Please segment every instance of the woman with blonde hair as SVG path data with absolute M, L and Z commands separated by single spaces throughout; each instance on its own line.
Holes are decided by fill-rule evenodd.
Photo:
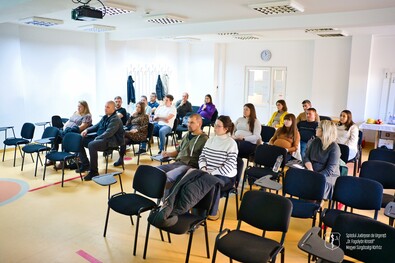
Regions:
M 332 195 L 334 185 L 337 178 L 340 174 L 339 163 L 341 153 L 339 147 L 336 142 L 337 136 L 337 130 L 336 125 L 332 122 L 328 120 L 322 120 L 319 124 L 316 130 L 316 137 L 307 147 L 305 155 L 303 161 L 306 168 L 313 171 L 323 174 L 326 178 L 326 184 L 324 198 L 326 199 L 330 199 Z

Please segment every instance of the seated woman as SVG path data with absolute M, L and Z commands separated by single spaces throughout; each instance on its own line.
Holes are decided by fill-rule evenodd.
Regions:
M 136 103 L 136 110 L 129 118 L 126 123 L 126 126 L 131 129 L 125 132 L 125 144 L 121 146 L 119 159 L 114 164 L 114 166 L 121 166 L 124 160 L 124 156 L 126 152 L 126 146 L 134 142 L 139 142 L 144 140 L 147 138 L 148 130 L 149 116 L 145 112 L 145 103 L 140 101 Z M 138 152 L 141 152 L 140 148 Z
M 210 137 L 207 141 L 199 158 L 199 168 L 215 176 L 224 182 L 224 187 L 221 189 L 229 189 L 234 183 L 235 177 L 237 173 L 237 157 L 238 153 L 237 144 L 231 136 L 233 134 L 234 126 L 229 116 L 219 116 L 214 126 L 215 136 Z M 220 197 L 220 193 L 219 191 L 214 195 L 213 205 L 208 219 L 213 220 L 217 220 L 219 217 L 218 209 Z
M 254 105 L 250 103 L 246 103 L 243 108 L 243 116 L 236 120 L 235 125 L 235 132 L 233 136 L 237 143 L 239 152 L 237 157 L 243 158 L 247 158 L 255 152 L 256 147 L 257 143 L 261 138 L 260 134 L 261 132 L 261 124 L 256 116 L 256 111 Z
M 307 147 L 303 161 L 306 168 L 313 171 L 323 174 L 326 178 L 326 184 L 324 196 L 325 199 L 330 199 L 332 195 L 334 185 L 337 178 L 340 174 L 339 165 L 340 155 L 341 155 L 339 146 L 336 144 L 337 132 L 336 126 L 333 122 L 326 120 L 321 121 L 316 130 L 316 137 Z
M 267 125 L 273 127 L 278 128 L 283 126 L 284 124 L 284 116 L 288 114 L 287 111 L 287 106 L 285 101 L 283 100 L 279 100 L 276 102 L 277 110 L 273 114 Z
M 87 128 L 92 125 L 92 118 L 87 101 L 82 100 L 78 102 L 78 104 L 77 109 L 70 118 L 65 124 L 62 131 L 59 134 L 60 137 L 56 138 L 55 137 L 53 149 L 57 151 L 59 147 L 59 145 L 62 140 L 62 139 L 66 133 L 71 132 L 79 133 Z
M 212 102 L 212 98 L 210 94 L 207 94 L 205 97 L 205 103 L 200 106 L 202 107 L 199 108 L 197 113 L 201 115 L 203 120 L 203 126 L 207 126 L 211 124 L 211 120 L 213 115 L 216 110 L 216 108 L 215 106 Z
M 343 110 L 340 115 L 340 120 L 337 127 L 337 138 L 336 143 L 347 145 L 349 148 L 349 153 L 348 160 L 349 160 L 353 159 L 356 155 L 358 151 L 358 143 L 359 129 L 357 125 L 353 122 L 352 117 L 352 113 L 348 110 Z
M 277 129 L 273 137 L 270 139 L 269 144 L 281 147 L 286 149 L 288 153 L 286 162 L 292 158 L 292 154 L 296 152 L 298 149 L 300 141 L 300 135 L 297 129 L 296 119 L 294 114 L 286 114 L 284 117 L 284 126 Z

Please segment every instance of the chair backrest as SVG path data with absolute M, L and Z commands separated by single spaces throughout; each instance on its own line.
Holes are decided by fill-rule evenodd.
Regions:
M 378 182 L 382 184 L 384 189 L 395 189 L 395 164 L 393 164 L 388 162 L 376 160 L 371 160 L 369 161 L 365 161 L 362 165 L 360 172 L 359 177 L 364 178 L 370 179 Z
M 268 143 L 275 133 L 276 129 L 275 128 L 270 126 L 262 125 L 261 132 L 261 137 L 263 142 Z
M 55 127 L 59 129 L 62 129 L 64 125 L 62 121 L 62 119 L 59 115 L 55 115 L 51 117 L 51 122 L 53 127 Z
M 59 129 L 55 127 L 53 127 L 49 126 L 51 127 L 46 127 L 42 135 L 42 139 L 54 137 L 54 138 L 58 136 L 59 134 Z
M 332 233 L 339 233 L 339 247 L 343 250 L 345 255 L 349 256 L 362 262 L 394 262 L 395 258 L 395 228 L 367 217 L 353 214 L 342 214 L 337 217 L 333 228 Z M 360 240 L 369 242 L 359 245 L 366 245 L 372 249 L 355 249 L 357 245 L 352 241 L 358 241 Z M 350 234 L 355 234 L 360 236 L 350 236 Z
M 65 134 L 64 139 L 63 137 L 62 145 L 63 151 L 67 152 L 71 152 L 76 153 L 80 151 L 81 147 L 82 140 L 82 136 L 80 134 L 76 133 L 70 133 L 72 132 Z
M 287 152 L 286 149 L 278 146 L 271 145 L 265 144 L 264 144 L 257 146 L 254 158 L 254 163 L 258 165 L 262 165 L 266 167 L 273 167 L 275 163 L 277 158 L 279 155 L 283 155 L 283 161 L 281 165 L 282 170 L 283 169 L 285 165 L 286 156 Z
M 219 114 L 217 109 L 216 109 L 211 118 L 211 125 L 214 125 L 216 120 L 217 120 Z
M 192 111 L 193 113 L 197 113 L 200 107 L 201 106 L 192 106 Z
M 148 142 L 152 137 L 153 136 L 154 124 L 152 123 L 148 123 L 148 127 L 147 138 Z
M 315 200 L 320 201 L 323 199 L 325 188 L 326 180 L 325 176 L 319 173 L 305 169 L 289 168 L 286 173 L 284 180 L 283 187 L 283 195 L 287 194 L 307 200 Z
M 238 157 L 237 160 L 237 172 L 235 180 L 235 187 L 237 188 L 240 181 L 241 176 L 243 173 L 244 168 L 244 164 L 243 159 Z
M 332 121 L 332 118 L 328 116 L 321 115 L 319 116 L 321 121 L 323 120 L 327 120 Z
M 288 230 L 289 223 L 292 210 L 292 204 L 290 200 L 282 196 L 262 191 L 247 191 L 243 197 L 239 212 L 239 222 L 238 229 L 240 226 L 240 222 L 243 221 L 255 227 L 263 230 L 287 232 Z
M 196 215 L 199 215 L 204 217 L 208 216 L 208 215 L 213 204 L 214 195 L 215 191 L 215 187 L 214 187 L 195 205 L 192 209 L 192 213 Z
M 349 152 L 349 147 L 346 145 L 342 144 L 338 144 L 340 149 L 341 153 L 340 159 L 346 163 L 348 162 Z
M 383 191 L 383 186 L 379 183 L 375 181 L 369 179 L 350 176 L 341 176 L 337 178 L 334 188 L 334 191 L 332 199 L 334 201 L 338 201 L 342 203 L 346 206 L 358 209 L 369 210 L 380 210 L 381 206 Z
M 172 129 L 172 133 L 175 133 L 179 124 L 180 124 L 180 120 L 177 118 L 175 118 Z
M 379 149 L 374 149 L 370 151 L 369 155 L 368 160 L 379 160 L 388 162 L 393 163 L 395 164 L 395 151 L 386 149 L 382 149 L 378 148 Z
M 363 133 L 360 129 L 359 131 L 358 136 L 358 146 L 361 146 L 362 145 L 363 137 Z
M 134 176 L 133 183 L 133 189 L 142 194 L 151 198 L 162 198 L 163 196 L 167 177 L 165 172 L 155 167 L 148 165 L 140 165 L 137 169 Z
M 22 138 L 31 140 L 34 136 L 35 126 L 33 123 L 24 123 L 21 130 L 21 136 Z

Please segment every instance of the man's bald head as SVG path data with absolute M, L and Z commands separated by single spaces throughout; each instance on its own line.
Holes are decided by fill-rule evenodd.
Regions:
M 106 101 L 105 108 L 105 114 L 108 116 L 112 115 L 115 111 L 115 109 L 116 105 L 114 101 L 108 101 L 107 103 Z

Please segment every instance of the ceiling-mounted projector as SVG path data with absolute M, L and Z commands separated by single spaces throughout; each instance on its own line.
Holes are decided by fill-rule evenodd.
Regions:
M 83 5 L 76 8 L 71 11 L 71 18 L 74 20 L 85 21 L 89 21 L 103 18 L 103 14 L 102 11 L 98 10 L 87 5 Z

